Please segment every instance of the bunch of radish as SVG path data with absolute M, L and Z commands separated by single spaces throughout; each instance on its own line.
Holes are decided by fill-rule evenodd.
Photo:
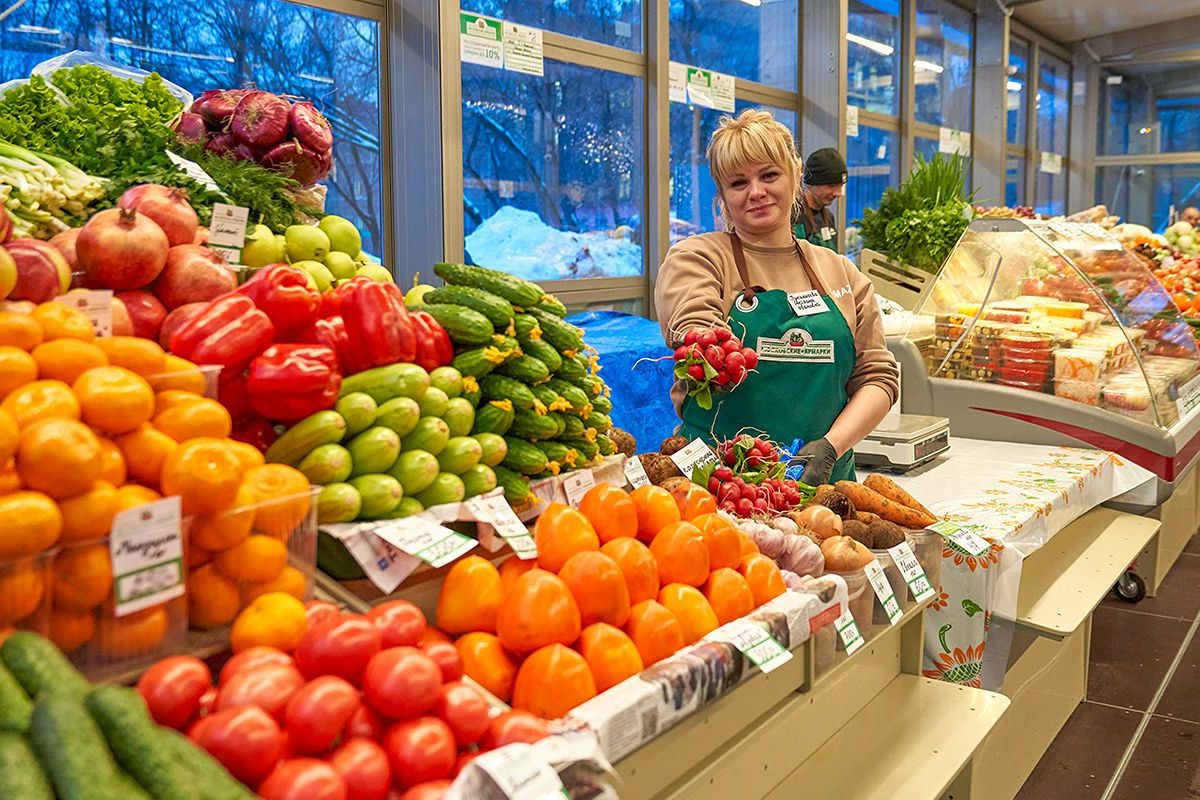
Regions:
M 333 165 L 333 142 L 331 125 L 326 117 L 309 101 L 294 102 L 273 93 L 252 89 L 206 90 L 175 123 L 176 134 L 183 141 L 203 145 L 208 152 L 257 163 L 269 169 L 288 175 L 305 187 L 328 175 Z
M 757 366 L 758 356 L 754 349 L 743 346 L 742 342 L 725 328 L 714 328 L 709 330 L 691 329 L 684 335 L 682 344 L 676 348 L 673 355 L 675 376 L 684 382 L 689 396 L 694 397 L 701 408 L 711 409 L 713 392 L 728 391 L 740 384 L 749 372 Z
M 734 473 L 730 467 L 722 466 L 716 468 L 708 481 L 708 488 L 717 498 L 719 507 L 728 513 L 745 518 L 784 512 L 801 505 L 805 498 L 797 483 L 791 480 L 772 477 L 763 478 L 758 482 L 754 482 Z

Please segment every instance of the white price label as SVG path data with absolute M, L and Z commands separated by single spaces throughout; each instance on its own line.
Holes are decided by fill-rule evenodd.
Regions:
M 624 472 L 627 479 L 634 489 L 652 484 L 640 460 L 636 455 L 627 459 L 624 465 Z
M 586 494 L 595 486 L 595 479 L 592 471 L 584 469 L 565 476 L 562 483 L 569 505 L 577 509 Z
M 697 438 L 686 446 L 670 456 L 671 459 L 680 470 L 685 477 L 691 478 L 695 470 L 700 469 L 710 464 L 716 465 L 718 461 L 716 454 L 703 440 Z
M 531 560 L 537 558 L 537 549 L 535 540 L 526 527 L 521 521 L 503 496 L 497 495 L 490 497 L 476 497 L 467 501 L 466 505 L 477 520 L 492 526 L 495 531 L 512 549 L 520 560 Z
M 972 532 L 947 521 L 942 521 L 930 526 L 926 529 L 941 535 L 954 546 L 969 555 L 979 557 L 990 551 L 992 545 L 981 537 Z
M 378 536 L 408 554 L 416 557 L 436 568 L 452 562 L 471 550 L 477 545 L 477 541 L 423 518 L 410 517 L 383 522 L 371 531 Z
M 180 497 L 174 496 L 121 512 L 114 518 L 110 540 L 110 552 L 114 577 L 115 613 L 119 618 L 184 595 L 184 587 Z
M 876 559 L 866 564 L 865 571 L 878 600 L 889 618 L 890 624 L 894 625 L 902 616 L 902 611 L 890 583 L 887 578 L 882 567 Z
M 92 325 L 97 337 L 107 337 L 112 336 L 112 304 L 113 294 L 112 290 L 73 290 L 65 295 L 55 298 L 59 302 L 78 310 L 87 316 Z
M 1042 152 L 1040 158 L 1040 171 L 1047 174 L 1058 175 L 1062 173 L 1062 155 L 1050 152 Z
M 770 672 L 793 659 L 793 654 L 763 628 L 755 624 L 739 620 L 728 624 L 713 633 L 711 638 L 731 644 L 764 673 Z
M 833 623 L 836 629 L 848 655 L 852 654 L 866 644 L 850 611 L 848 609 Z
M 1179 414 L 1181 419 L 1187 416 L 1200 405 L 1200 376 L 1197 376 L 1179 388 L 1178 397 L 1176 401 Z
M 515 743 L 482 754 L 471 762 L 489 775 L 507 800 L 546 800 L 551 797 L 570 797 L 561 780 L 545 759 L 539 756 L 529 744 Z
M 847 137 L 854 138 L 859 135 L 859 110 L 857 106 L 849 105 L 846 108 L 846 119 Z
M 829 309 L 817 290 L 811 290 L 806 292 L 796 293 L 788 293 L 788 302 L 796 316 L 800 317 L 826 313 Z M 828 239 L 834 235 L 831 229 L 826 228 L 821 231 L 821 237 Z
M 210 246 L 215 246 L 240 249 L 244 246 L 249 213 L 249 208 L 218 203 L 213 206 L 209 240 Z
M 687 103 L 687 66 L 683 64 L 673 61 L 669 63 L 668 79 L 669 93 L 669 98 L 670 102 Z
M 888 549 L 888 550 L 913 594 L 916 602 L 921 603 L 933 597 L 935 593 L 922 566 L 909 546 L 906 541 Z
M 506 22 L 503 25 L 503 37 L 504 65 L 506 70 L 543 77 L 544 71 L 543 30 L 532 27 Z
M 390 594 L 420 565 L 421 560 L 401 551 L 369 530 L 369 525 L 363 527 L 342 540 L 344 545 L 374 585 L 384 594 Z

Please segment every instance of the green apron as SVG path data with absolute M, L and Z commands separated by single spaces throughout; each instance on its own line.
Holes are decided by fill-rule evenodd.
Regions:
M 802 218 L 793 226 L 793 233 L 799 239 L 805 240 L 815 245 L 827 248 L 837 253 L 837 237 L 836 228 L 833 223 L 832 215 L 823 210 L 820 221 L 816 219 L 806 200 L 801 199 L 799 204 Z
M 728 326 L 748 346 L 755 347 L 759 359 L 757 368 L 732 392 L 714 394 L 712 407 L 708 412 L 686 397 L 681 412 L 681 434 L 691 439 L 698 437 L 710 442 L 731 438 L 741 432 L 764 433 L 775 442 L 788 447 L 798 437 L 804 444 L 824 437 L 848 402 L 846 386 L 856 364 L 855 340 L 848 324 L 818 280 L 797 243 L 797 255 L 813 287 L 813 293 L 790 293 L 780 290 L 755 290 L 750 283 L 742 244 L 735 233 L 730 233 L 737 268 L 745 290 L 729 310 Z M 829 482 L 855 479 L 853 451 L 848 451 L 838 461 Z M 793 302 L 805 307 L 805 299 L 810 307 L 824 306 L 826 311 L 799 316 Z

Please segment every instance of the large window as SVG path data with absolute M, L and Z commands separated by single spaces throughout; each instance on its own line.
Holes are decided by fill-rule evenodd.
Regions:
M 847 47 L 847 103 L 866 110 L 891 115 L 897 115 L 901 41 L 898 0 L 849 0 Z
M 1120 72 L 1102 70 L 1102 86 L 1098 154 L 1103 155 L 1130 155 L 1156 153 L 1188 152 L 1200 150 L 1200 76 L 1195 63 L 1184 62 L 1176 64 L 1135 64 L 1121 68 Z
M 681 103 L 672 103 L 670 115 L 671 137 L 670 238 L 672 243 L 690 235 L 719 229 L 715 200 L 717 193 L 705 154 L 709 140 L 724 112 Z M 762 107 L 774 114 L 775 118 L 795 132 L 796 114 L 791 110 L 759 106 L 753 103 L 739 102 L 735 105 L 737 114 L 747 108 Z
M 643 274 L 641 227 L 643 212 L 643 119 L 642 80 L 629 76 L 548 60 L 542 77 L 468 64 L 462 66 L 462 90 L 465 248 L 472 261 L 534 280 L 637 276 Z
M 1142 154 L 1157 152 L 1157 134 L 1152 123 L 1151 88 L 1139 78 L 1130 77 L 1120 73 L 1101 70 L 1101 94 L 1099 106 L 1098 154 L 1105 155 Z
M 1007 155 L 1005 161 L 1005 205 L 1012 209 L 1024 205 L 1025 195 L 1025 159 L 1019 156 Z
M 945 0 L 917 0 L 916 52 L 913 60 L 915 115 L 917 121 L 964 131 L 971 131 L 973 82 L 972 63 L 973 14 Z
M 1169 224 L 1169 214 L 1172 204 L 1178 212 L 1189 206 L 1200 206 L 1200 164 L 1174 165 L 1133 165 L 1099 166 L 1096 170 L 1096 201 L 1107 204 L 1111 214 L 1118 214 L 1126 221 L 1145 225 L 1160 232 Z
M 857 235 L 857 222 L 861 220 L 864 210 L 876 206 L 885 188 L 899 184 L 899 154 L 897 144 L 898 136 L 896 132 L 862 125 L 857 136 L 848 139 L 846 156 L 848 168 L 848 177 L 845 196 L 847 229 L 847 254 L 856 253 L 861 249 L 861 242 Z
M 584 39 L 638 51 L 642 50 L 642 0 L 607 0 L 603 2 L 561 2 L 549 0 L 463 0 L 460 5 L 463 10 Z
M 1014 37 L 1010 38 L 1009 57 L 1006 86 L 1007 107 L 1006 142 L 1011 145 L 1018 145 L 1023 149 L 1026 145 L 1026 137 L 1028 108 L 1028 75 L 1029 45 L 1022 40 Z
M 1049 154 L 1052 164 L 1040 164 L 1035 194 L 1035 208 L 1039 213 L 1055 215 L 1065 213 L 1066 185 L 1064 166 L 1068 145 L 1069 101 L 1070 97 L 1070 69 L 1068 63 L 1042 50 L 1039 57 L 1038 76 L 1038 90 L 1036 100 L 1037 135 L 1036 148 L 1040 153 Z
M 674 61 L 730 74 L 736 77 L 794 91 L 797 85 L 798 27 L 798 0 L 761 0 L 752 3 L 741 0 L 670 0 L 670 58 Z
M 196 95 L 207 89 L 240 87 L 249 84 L 274 92 L 312 99 L 334 124 L 335 165 L 328 179 L 327 211 L 350 218 L 363 234 L 365 250 L 382 255 L 384 246 L 383 161 L 381 155 L 379 21 L 277 0 L 173 0 L 127 0 L 101 3 L 96 0 L 29 0 L 0 24 L 0 82 L 26 77 L 39 62 L 72 50 L 95 51 L 123 64 L 158 73 Z

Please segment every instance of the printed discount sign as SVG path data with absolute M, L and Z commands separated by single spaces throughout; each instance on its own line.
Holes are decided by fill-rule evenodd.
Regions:
M 562 485 L 570 506 L 578 508 L 583 498 L 595 485 L 595 479 L 591 470 L 582 470 L 568 475 L 563 479 Z
M 651 482 L 640 459 L 636 456 L 627 459 L 624 465 L 624 472 L 627 479 L 633 488 L 638 488 L 642 486 L 650 485 Z
M 697 438 L 686 446 L 670 456 L 672 460 L 684 476 L 693 476 L 695 471 L 703 469 L 709 465 L 715 465 L 719 462 L 716 453 L 702 440 Z
M 385 522 L 373 529 L 373 533 L 408 554 L 416 557 L 436 568 L 452 562 L 468 552 L 477 545 L 477 541 L 421 517 L 410 517 Z

